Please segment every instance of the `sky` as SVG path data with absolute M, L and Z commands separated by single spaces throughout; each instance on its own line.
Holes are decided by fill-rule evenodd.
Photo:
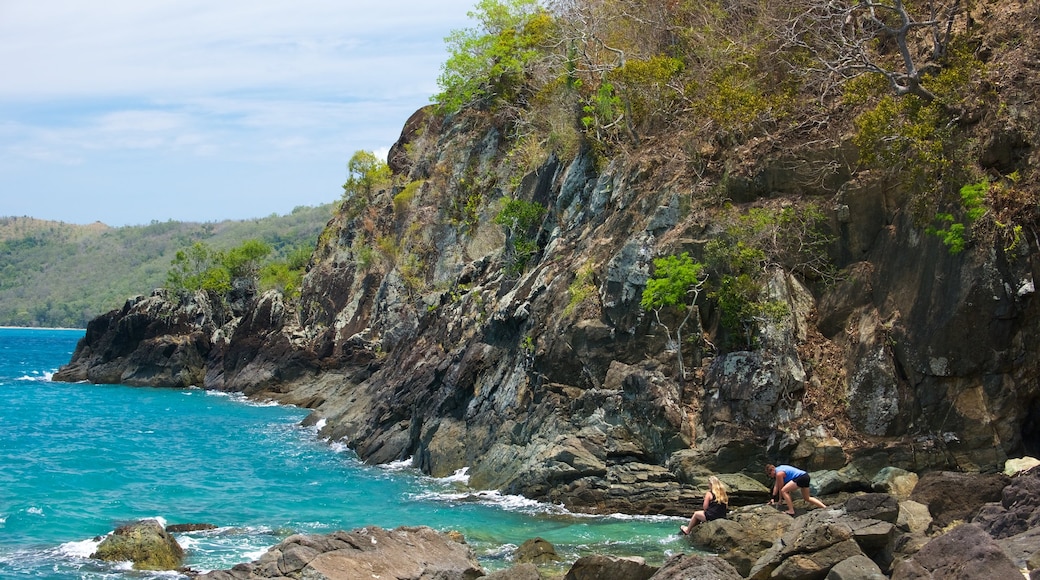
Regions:
M 409 116 L 437 92 L 436 80 L 447 54 L 444 38 L 454 30 L 475 26 L 467 16 L 477 0 L 129 0 L 0 0 L 0 216 L 24 216 L 79 224 L 140 225 L 169 220 L 202 222 L 257 218 L 336 201 L 341 196 L 349 159 L 357 150 L 369 150 L 384 158 Z

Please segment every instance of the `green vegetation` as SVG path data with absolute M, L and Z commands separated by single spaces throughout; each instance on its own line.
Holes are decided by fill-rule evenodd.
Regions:
M 363 150 L 357 150 L 352 156 L 347 165 L 348 173 L 348 179 L 342 186 L 344 190 L 343 203 L 355 213 L 359 212 L 371 202 L 373 195 L 379 188 L 389 186 L 391 179 L 391 172 L 386 162 L 378 158 L 371 152 Z
M 147 293 L 166 284 L 169 271 L 178 251 L 189 251 L 195 242 L 201 242 L 214 251 L 225 252 L 253 238 L 272 248 L 267 263 L 260 268 L 260 287 L 283 288 L 289 295 L 298 290 L 299 276 L 332 212 L 330 204 L 317 207 L 298 207 L 290 214 L 249 220 L 200 223 L 165 221 L 147 225 L 112 228 L 99 223 L 84 226 L 19 217 L 0 218 L 0 325 L 83 328 L 94 317 L 121 306 L 129 297 Z
M 959 220 L 951 213 L 939 213 L 935 218 L 943 226 L 927 228 L 928 233 L 939 236 L 952 254 L 958 254 L 965 249 L 967 242 L 967 232 L 973 223 L 983 216 L 986 210 L 984 203 L 990 184 L 985 181 L 979 183 L 964 185 L 959 192 L 963 208 L 963 219 Z
M 787 312 L 787 304 L 767 299 L 764 290 L 770 269 L 775 266 L 800 274 L 804 279 L 825 283 L 833 282 L 837 274 L 826 250 L 833 240 L 833 236 L 827 232 L 825 215 L 814 203 L 800 206 L 756 207 L 743 212 L 732 208 L 718 215 L 718 219 L 725 229 L 705 245 L 704 260 L 712 282 L 708 286 L 708 296 L 717 306 L 724 337 L 722 346 L 748 348 L 755 347 L 756 333 L 761 323 L 781 319 Z
M 509 199 L 495 217 L 493 222 L 507 229 L 507 259 L 509 263 L 508 269 L 515 274 L 523 271 L 529 259 L 538 251 L 537 241 L 532 232 L 540 223 L 546 211 L 545 207 L 537 203 L 514 199 Z
M 684 340 L 683 329 L 692 320 L 696 325 L 694 335 L 700 337 L 700 320 L 696 303 L 706 281 L 704 265 L 698 262 L 694 262 L 687 252 L 679 256 L 668 256 L 654 260 L 654 273 L 648 281 L 641 298 L 641 305 L 645 310 L 654 311 L 656 322 L 665 329 L 668 337 L 668 348 L 676 350 L 680 379 L 686 379 L 685 366 L 682 350 Z M 676 311 L 680 320 L 674 324 L 674 329 L 662 320 L 661 313 L 665 309 Z
M 546 41 L 552 20 L 539 5 L 538 0 L 481 0 L 468 15 L 479 23 L 479 28 L 453 31 L 446 39 L 450 56 L 444 64 L 438 82 L 441 92 L 432 98 L 447 113 L 456 112 L 464 106 L 480 101 L 503 103 L 515 98 L 529 67 L 539 55 L 538 47 Z
M 588 299 L 596 294 L 597 289 L 594 280 L 594 270 L 591 264 L 585 264 L 577 273 L 574 280 L 568 287 L 568 294 L 569 298 L 568 303 L 564 310 L 564 315 L 570 315 L 582 304 Z
M 277 289 L 290 297 L 296 297 L 310 253 L 304 248 L 298 248 L 283 259 L 264 262 L 273 250 L 269 245 L 257 239 L 249 239 L 225 252 L 214 250 L 202 241 L 195 242 L 188 248 L 177 251 L 167 274 L 166 287 L 176 292 L 192 292 L 202 290 L 222 297 L 232 290 L 234 280 L 247 280 L 261 291 Z

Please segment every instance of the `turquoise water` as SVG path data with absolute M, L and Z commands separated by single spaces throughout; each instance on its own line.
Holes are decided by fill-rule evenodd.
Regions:
M 254 559 L 292 532 L 322 533 L 371 525 L 391 528 L 403 525 L 421 525 L 462 532 L 488 571 L 508 566 L 513 549 L 527 539 L 540 536 L 553 543 L 568 562 L 590 552 L 643 556 L 652 564 L 689 548 L 676 533 L 680 518 L 594 517 L 574 515 L 557 506 L 466 488 L 464 473 L 443 480 L 426 477 L 406 465 L 367 466 L 348 449 L 317 437 L 315 430 L 298 425 L 307 412 L 194 389 L 160 389 L 50 382 L 50 375 L 69 359 L 82 330 L 0 329 L 0 578 L 112 579 L 183 576 L 175 573 L 145 574 L 89 559 L 98 539 L 122 523 L 148 517 L 161 517 L 167 523 L 210 523 L 218 529 L 175 536 L 188 553 L 187 566 L 200 571 L 225 568 Z

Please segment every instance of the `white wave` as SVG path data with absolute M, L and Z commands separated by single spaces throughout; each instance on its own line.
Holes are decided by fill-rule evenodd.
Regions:
M 468 473 L 469 471 L 469 467 L 462 467 L 454 472 L 451 476 L 447 476 L 442 478 L 435 478 L 439 481 L 447 483 L 459 483 L 468 486 L 470 477 Z
M 270 550 L 266 547 L 254 551 L 246 552 L 242 554 L 243 561 L 250 562 L 257 561 L 265 554 Z
M 412 497 L 417 500 L 453 503 L 472 503 L 496 507 L 509 511 L 515 511 L 562 514 L 571 514 L 561 505 L 542 502 L 519 495 L 506 494 L 493 490 L 467 490 L 454 492 L 442 491 L 434 491 L 420 492 Z
M 322 417 L 314 424 L 313 428 L 316 432 L 320 432 L 327 424 L 327 418 Z
M 15 378 L 14 380 L 19 381 L 47 382 L 51 381 L 55 371 L 32 371 L 32 374 L 26 374 L 20 377 Z
M 44 512 L 42 508 L 34 506 L 29 507 L 26 511 L 29 514 L 34 515 L 45 516 Z
M 329 446 L 335 453 L 350 454 L 354 453 L 353 449 L 348 445 L 341 441 L 327 441 Z
M 414 456 L 409 458 L 378 465 L 379 468 L 388 471 L 402 471 L 413 467 Z
M 78 558 L 89 558 L 91 554 L 95 553 L 102 539 L 89 539 L 87 540 L 63 543 L 59 546 L 58 551 L 63 555 Z

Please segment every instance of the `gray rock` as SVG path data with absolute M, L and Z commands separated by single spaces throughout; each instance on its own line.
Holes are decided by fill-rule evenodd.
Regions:
M 770 574 L 770 578 L 781 579 L 807 579 L 824 577 L 837 565 L 843 561 L 856 557 L 865 557 L 856 542 L 850 539 L 829 546 L 821 550 L 809 552 L 793 554 L 783 560 Z M 757 579 L 763 578 L 760 573 L 751 577 Z
M 932 518 L 926 505 L 920 503 L 912 500 L 906 500 L 899 503 L 899 514 L 896 524 L 898 528 L 904 531 L 917 534 L 925 534 L 932 522 Z
M 313 580 L 359 580 L 377 574 L 385 580 L 402 580 L 420 578 L 436 578 L 440 580 L 472 580 L 485 575 L 469 547 L 427 527 L 400 527 L 390 531 L 375 527 L 367 527 L 348 532 L 341 531 L 326 535 L 292 535 L 270 549 L 255 562 L 236 566 L 230 570 L 214 571 L 198 576 L 203 580 L 240 580 L 270 578 L 307 578 Z
M 1040 467 L 1011 478 L 1009 483 L 1001 491 L 1000 501 L 984 505 L 971 521 L 977 523 L 996 539 L 1008 538 L 1035 528 L 1040 528 Z
M 833 566 L 828 573 L 825 580 L 887 580 L 888 577 L 883 573 L 876 563 L 866 556 L 857 555 L 846 559 Z
M 845 502 L 844 507 L 848 515 L 862 519 L 876 519 L 895 524 L 898 518 L 899 505 L 896 499 L 890 495 L 882 493 L 872 493 L 853 496 Z
M 101 542 L 91 557 L 108 561 L 131 561 L 136 570 L 175 570 L 183 564 L 184 550 L 156 519 L 147 519 L 119 527 Z
M 647 565 L 642 558 L 626 558 L 603 555 L 591 555 L 579 558 L 571 567 L 565 575 L 563 580 L 646 580 L 654 576 L 659 568 Z
M 927 506 L 933 519 L 933 529 L 943 529 L 955 521 L 969 521 L 986 503 L 1000 501 L 1004 487 L 1009 483 L 1009 478 L 1001 474 L 986 475 L 950 472 L 928 472 L 921 477 L 910 498 Z
M 691 543 L 701 549 L 715 553 L 735 568 L 742 576 L 746 576 L 760 556 L 774 544 L 794 522 L 793 518 L 772 507 L 759 505 L 741 508 L 731 511 L 726 518 L 704 523 L 694 527 L 689 537 Z
M 909 471 L 900 468 L 892 467 L 886 467 L 876 474 L 871 483 L 871 487 L 874 491 L 889 494 L 899 499 L 908 499 L 919 479 L 918 475 Z
M 513 558 L 516 563 L 530 563 L 538 565 L 552 563 L 560 560 L 554 546 L 549 542 L 539 537 L 524 541 L 516 550 Z
M 741 580 L 742 576 L 738 571 L 725 561 L 717 557 L 692 554 L 679 554 L 668 559 L 662 567 L 650 579 L 655 580 L 687 580 L 691 579 L 704 580 Z
M 975 580 L 981 578 L 1000 580 L 1017 580 L 1023 577 L 1021 572 L 988 534 L 976 524 L 966 524 L 957 527 L 949 532 L 930 541 L 909 559 L 897 562 L 893 567 L 892 580 Z
M 504 570 L 498 570 L 485 576 L 483 580 L 541 580 L 542 577 L 537 567 L 531 563 L 523 563 Z

